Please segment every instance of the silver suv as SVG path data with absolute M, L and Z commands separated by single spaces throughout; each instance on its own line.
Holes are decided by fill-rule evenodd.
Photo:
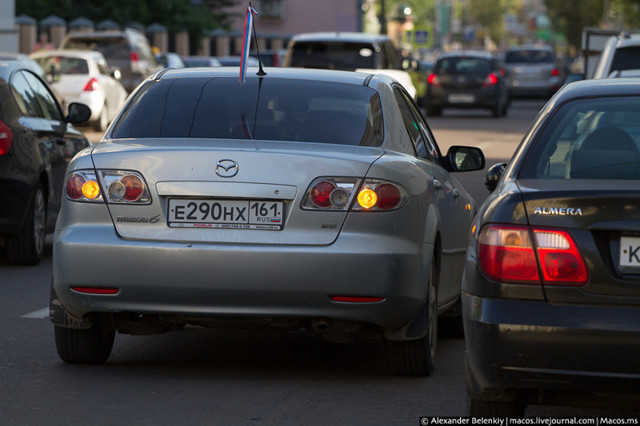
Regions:
M 618 36 L 610 37 L 605 44 L 604 48 L 597 62 L 593 78 L 598 79 L 603 78 L 624 76 L 624 74 L 630 70 L 640 70 L 640 34 L 622 34 Z

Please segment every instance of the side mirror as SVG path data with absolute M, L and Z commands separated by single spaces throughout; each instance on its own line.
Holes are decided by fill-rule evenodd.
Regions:
M 484 184 L 489 192 L 493 192 L 497 186 L 506 168 L 507 163 L 499 163 L 490 167 L 486 175 L 485 174 Z
M 65 121 L 69 122 L 74 124 L 81 123 L 88 121 L 91 115 L 91 109 L 87 105 L 80 103 L 74 102 L 69 105 L 68 109 L 69 113 L 65 119 Z
M 120 80 L 121 80 L 122 75 L 120 69 L 118 68 L 115 68 L 111 69 L 111 74 L 113 78 L 119 81 Z
M 451 146 L 447 153 L 447 158 L 452 171 L 457 172 L 461 172 L 481 170 L 485 167 L 485 160 L 483 152 L 479 148 L 466 146 Z

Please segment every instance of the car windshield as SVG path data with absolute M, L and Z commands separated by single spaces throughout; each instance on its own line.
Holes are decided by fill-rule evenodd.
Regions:
M 640 180 L 640 97 L 610 97 L 609 98 L 576 100 L 561 107 L 552 118 L 541 134 L 537 135 L 533 150 L 529 154 L 520 176 L 524 179 L 625 179 Z
M 553 62 L 553 56 L 551 52 L 546 50 L 537 50 L 520 50 L 510 51 L 506 53 L 505 59 L 505 63 L 527 63 L 532 64 Z
M 486 75 L 491 72 L 491 66 L 490 61 L 481 58 L 465 57 L 453 57 L 449 58 L 442 58 L 437 64 L 434 71 L 439 74 L 477 74 Z
M 272 78 L 250 78 L 242 85 L 238 83 L 237 78 L 225 77 L 203 78 L 166 79 L 146 83 L 127 106 L 122 116 L 116 124 L 112 136 L 116 138 L 204 138 L 249 139 L 327 143 L 351 145 L 378 146 L 382 143 L 382 125 L 380 99 L 376 91 L 365 86 L 304 80 L 295 80 Z
M 48 73 L 62 74 L 64 75 L 87 74 L 89 73 L 88 65 L 86 59 L 61 56 L 51 56 L 47 57 L 37 58 L 36 60 L 41 67 Z
M 295 67 L 348 70 L 354 70 L 360 68 L 368 69 L 372 68 L 376 68 L 375 59 L 375 51 L 371 43 L 331 42 L 296 42 L 293 47 L 290 66 Z
M 640 46 L 630 46 L 632 47 L 620 48 L 616 49 L 616 50 L 612 63 L 610 71 L 619 71 L 635 69 L 640 69 Z

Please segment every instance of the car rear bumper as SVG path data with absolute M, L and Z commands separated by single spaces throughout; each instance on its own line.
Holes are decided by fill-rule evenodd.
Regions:
M 66 228 L 63 232 L 56 231 L 54 243 L 54 291 L 65 310 L 74 317 L 80 318 L 93 313 L 117 313 L 124 312 L 209 318 L 325 318 L 374 324 L 386 330 L 396 330 L 411 322 L 423 305 L 426 295 L 426 273 L 423 266 L 426 245 L 418 246 L 405 240 L 372 234 L 352 238 L 340 236 L 332 245 L 320 246 L 184 243 L 126 240 L 116 236 L 112 224 Z M 88 295 L 71 290 L 71 286 L 119 288 L 116 295 Z M 330 296 L 353 296 L 382 297 L 382 301 L 363 303 L 335 302 Z
M 508 399 L 521 390 L 537 390 L 567 392 L 640 393 L 640 307 L 620 306 L 596 306 L 552 304 L 544 301 L 497 299 L 479 297 L 463 292 L 462 297 L 466 347 L 467 388 L 470 395 L 479 399 Z

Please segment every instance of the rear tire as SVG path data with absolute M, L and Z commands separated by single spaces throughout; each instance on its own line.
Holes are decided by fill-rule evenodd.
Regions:
M 115 336 L 115 330 L 104 327 L 98 323 L 87 329 L 71 329 L 55 326 L 55 339 L 57 352 L 59 356 L 64 362 L 78 364 L 102 364 L 108 359 L 111 353 Z
M 487 401 L 474 399 L 470 397 L 467 397 L 467 413 L 469 416 L 480 417 L 524 417 L 526 406 L 518 401 Z
M 100 114 L 99 118 L 94 123 L 93 127 L 95 131 L 103 132 L 105 131 L 109 123 L 108 116 L 108 111 L 106 103 L 102 108 Z
M 45 240 L 46 210 L 46 200 L 42 186 L 39 182 L 33 195 L 23 228 L 19 234 L 5 236 L 5 248 L 10 263 L 21 265 L 36 265 L 42 259 L 44 250 Z
M 388 342 L 389 354 L 389 360 L 391 368 L 396 374 L 415 376 L 429 376 L 432 372 L 434 368 L 434 361 L 437 343 L 438 320 L 437 311 L 437 280 L 438 272 L 434 255 L 429 279 L 427 299 L 425 309 L 427 334 L 420 339 L 397 342 Z

